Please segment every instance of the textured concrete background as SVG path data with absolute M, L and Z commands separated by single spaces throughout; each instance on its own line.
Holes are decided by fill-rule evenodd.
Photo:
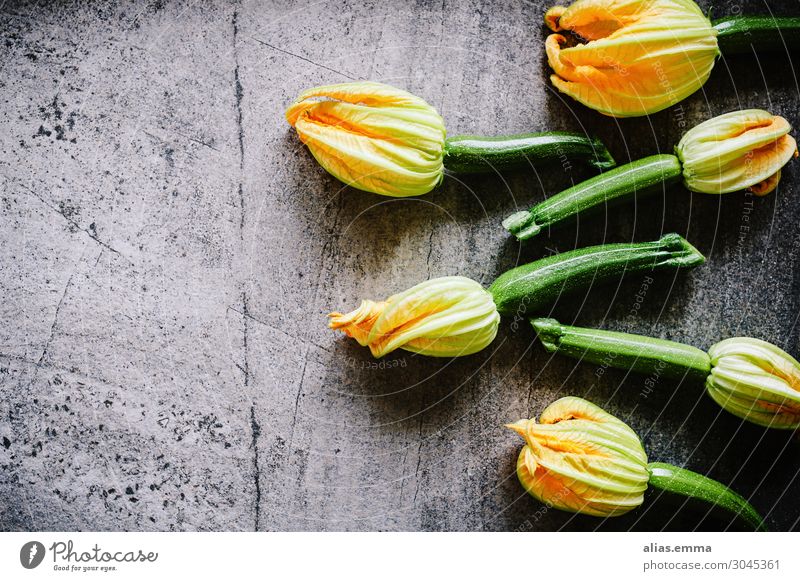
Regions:
M 737 334 L 761 337 L 798 355 L 797 315 L 800 304 L 799 163 L 789 164 L 778 192 L 768 197 L 691 195 L 679 187 L 519 247 L 499 226 L 503 217 L 590 174 L 578 166 L 448 181 L 441 190 L 419 199 L 392 200 L 344 188 L 320 169 L 283 120 L 283 108 L 305 87 L 363 77 L 397 84 L 425 98 L 444 115 L 450 133 L 496 134 L 547 129 L 587 130 L 604 138 L 620 162 L 671 149 L 688 126 L 734 108 L 765 107 L 796 122 L 800 93 L 788 56 L 720 60 L 704 91 L 650 119 L 614 121 L 561 98 L 548 86 L 541 20 L 546 2 L 506 1 L 166 2 L 6 2 L 2 7 L 0 158 L 0 530 L 585 530 L 725 529 L 731 523 L 654 498 L 641 511 L 606 521 L 548 510 L 524 494 L 512 471 L 522 441 L 501 424 L 537 413 L 562 394 L 583 395 L 625 419 L 641 434 L 652 460 L 672 461 L 713 476 L 747 496 L 777 530 L 799 526 L 798 440 L 792 434 L 765 431 L 720 412 L 699 386 L 657 382 L 649 393 L 643 379 L 545 354 L 528 327 L 503 324 L 493 349 L 460 360 L 434 360 L 396 352 L 377 365 L 366 350 L 325 328 L 327 311 L 354 308 L 362 297 L 381 298 L 432 276 L 462 274 L 489 284 L 504 269 L 546 254 L 604 241 L 650 240 L 669 230 L 683 234 L 708 256 L 708 264 L 690 273 L 635 277 L 562 300 L 551 313 L 564 320 L 682 340 L 703 347 Z M 719 3 L 713 14 L 766 11 L 763 2 Z M 798 13 L 798 3 L 774 3 L 775 13 Z

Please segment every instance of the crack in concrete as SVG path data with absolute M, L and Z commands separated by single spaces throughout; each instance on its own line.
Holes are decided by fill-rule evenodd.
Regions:
M 220 150 L 209 143 L 206 142 L 196 138 L 189 136 L 183 136 L 188 140 L 199 144 L 209 148 L 215 151 L 220 152 Z
M 411 504 L 415 506 L 420 487 L 419 473 L 421 464 L 421 451 L 423 443 L 422 433 L 423 431 L 423 423 L 424 419 L 422 414 L 420 414 L 419 430 L 418 435 L 418 439 L 417 462 L 415 470 L 415 490 L 413 500 Z
M 320 350 L 329 353 L 333 353 L 330 349 L 302 337 L 294 335 L 254 316 L 248 312 L 246 313 L 239 310 L 234 307 L 229 305 L 227 309 L 236 313 L 243 317 L 247 318 L 271 330 L 282 334 L 294 340 L 301 342 L 301 343 L 310 345 Z
M 287 450 L 291 451 L 293 447 L 293 441 L 297 419 L 300 398 L 303 388 L 308 358 L 308 348 L 307 346 L 303 358 L 303 367 L 301 372 L 301 376 L 298 389 L 296 396 L 294 409 Z
M 427 256 L 426 261 L 428 280 L 431 276 L 431 269 L 430 260 L 432 255 L 433 249 L 433 238 L 435 233 L 435 229 L 431 227 L 431 231 L 429 237 L 429 247 Z
M 417 456 L 417 460 L 414 477 L 415 481 L 415 491 L 412 506 L 415 504 L 419 489 L 419 483 L 418 476 L 421 464 L 422 432 L 424 419 L 422 414 L 420 414 L 418 428 L 418 444 L 416 454 Z M 409 453 L 410 446 L 407 446 L 403 459 L 401 471 L 401 481 L 399 501 L 402 508 L 403 493 L 404 493 L 406 481 L 410 479 L 410 476 L 406 476 L 405 469 Z
M 36 363 L 36 367 L 38 368 L 46 355 L 54 336 L 59 314 L 65 298 L 74 277 L 74 272 L 68 280 L 63 291 L 56 308 L 50 330 L 48 338 L 45 343 L 42 353 Z
M 244 155 L 244 142 L 243 119 L 242 107 L 243 93 L 243 87 L 240 80 L 239 67 L 238 52 L 236 48 L 238 36 L 238 11 L 234 11 L 233 16 L 233 29 L 234 59 L 235 65 L 234 70 L 235 90 L 237 117 L 238 135 L 238 139 L 240 155 L 240 169 L 243 169 Z
M 358 78 L 342 71 L 324 65 L 302 56 L 280 48 L 252 36 L 250 38 L 255 41 L 274 50 L 304 61 L 316 66 L 338 74 L 350 80 L 358 80 Z
M 250 381 L 249 354 L 248 343 L 249 329 L 248 316 L 249 312 L 248 297 L 246 292 L 242 292 L 243 313 L 242 311 L 243 319 L 243 366 L 238 366 L 242 369 L 244 376 L 244 384 L 245 388 L 249 387 Z
M 59 314 L 66 296 L 73 280 L 75 273 L 73 272 L 70 276 L 65 286 L 57 305 L 51 325 L 48 337 L 43 347 L 42 352 L 35 364 L 33 376 L 28 384 L 28 387 L 32 386 L 38 378 L 38 373 L 41 367 L 44 359 L 54 338 Z
M 261 496 L 259 454 L 258 441 L 261 431 L 261 425 L 256 421 L 255 406 L 253 403 L 250 409 L 250 422 L 252 438 L 251 442 L 251 446 L 254 452 L 253 465 L 255 476 L 255 531 L 260 530 L 260 514 Z
M 236 117 L 239 152 L 239 171 L 238 192 L 240 211 L 240 219 L 239 223 L 240 239 L 244 241 L 244 231 L 246 210 L 242 179 L 245 159 L 243 115 L 242 102 L 244 93 L 239 72 L 239 62 L 237 46 L 238 36 L 238 10 L 234 10 L 232 17 L 232 35 L 234 66 L 234 91 L 236 107 Z M 256 418 L 254 402 L 250 409 L 251 445 L 253 452 L 253 474 L 255 491 L 254 508 L 254 530 L 258 532 L 260 528 L 261 512 L 261 475 L 259 455 L 258 439 L 261 433 L 261 427 Z M 243 365 L 236 364 L 238 368 L 243 371 L 245 392 L 249 395 L 249 390 L 251 375 L 249 363 L 249 320 L 257 320 L 249 313 L 249 303 L 247 291 L 242 290 L 242 311 L 230 308 L 242 315 L 243 328 Z
M 239 161 L 240 177 L 238 187 L 238 191 L 240 206 L 240 237 L 243 238 L 245 219 L 245 200 L 241 172 L 243 172 L 245 155 L 244 148 L 244 138 L 243 115 L 242 102 L 244 93 L 239 71 L 239 61 L 237 48 L 238 32 L 238 11 L 234 10 L 232 19 L 233 35 L 234 79 L 234 90 L 236 106 L 237 126 L 237 130 L 239 150 Z
M 54 206 L 48 202 L 32 189 L 18 182 L 21 188 L 27 192 L 41 203 L 62 217 L 72 226 L 85 234 L 95 242 L 104 248 L 109 250 L 118 255 L 123 256 L 120 252 L 105 242 L 99 239 L 96 234 L 92 232 L 89 228 L 84 228 L 60 209 Z

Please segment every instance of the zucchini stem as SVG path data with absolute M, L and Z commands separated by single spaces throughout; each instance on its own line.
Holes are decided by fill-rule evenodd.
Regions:
M 569 168 L 569 160 L 579 160 L 600 171 L 613 168 L 616 164 L 610 153 L 602 142 L 598 139 L 575 133 L 561 132 L 543 132 L 494 137 L 485 137 L 464 135 L 446 138 L 444 164 L 447 170 L 456 173 L 482 173 L 540 165 L 547 162 L 560 161 L 565 168 Z
M 717 39 L 719 48 L 723 55 L 728 55 L 757 52 L 777 51 L 782 52 L 800 49 L 800 17 L 744 16 L 733 16 L 717 20 L 712 24 L 717 31 Z
M 564 325 L 553 319 L 532 319 L 531 323 L 547 351 L 556 352 L 580 360 L 644 374 L 654 374 L 675 379 L 689 378 L 698 382 L 704 382 L 710 373 L 711 362 L 707 353 L 695 347 L 671 341 L 638 335 Z
M 587 180 L 557 194 L 538 204 L 529 210 L 516 213 L 503 220 L 503 226 L 519 240 L 526 240 L 538 234 L 543 228 L 555 225 L 605 203 L 621 201 L 638 193 L 645 194 L 654 191 L 657 187 L 677 182 L 682 176 L 682 164 L 676 156 L 663 154 L 650 156 L 616 168 Z
M 489 290 L 501 315 L 525 316 L 554 303 L 563 294 L 627 274 L 669 268 L 689 268 L 702 264 L 705 260 L 702 254 L 678 234 L 671 233 L 654 242 L 610 244 L 582 248 L 543 258 L 508 271 L 496 279 Z
M 689 470 L 664 463 L 654 462 L 647 465 L 650 474 L 649 485 L 654 488 L 684 497 L 700 501 L 705 504 L 722 509 L 741 518 L 757 531 L 766 531 L 767 529 L 763 519 L 753 506 L 740 495 L 719 482 Z

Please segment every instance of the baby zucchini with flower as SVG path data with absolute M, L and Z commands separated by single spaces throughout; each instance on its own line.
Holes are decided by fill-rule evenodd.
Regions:
M 547 227 L 553 226 L 603 204 L 622 201 L 637 194 L 645 194 L 681 180 L 688 190 L 699 193 L 724 194 L 746 189 L 761 197 L 776 189 L 780 179 L 782 167 L 798 154 L 796 141 L 789 133 L 792 128 L 785 119 L 762 110 L 754 109 L 731 112 L 708 120 L 688 131 L 675 148 L 675 155 L 654 155 L 621 166 L 578 184 L 551 197 L 528 210 L 515 213 L 503 221 L 503 226 L 520 240 L 531 238 Z
M 513 269 L 498 277 L 488 290 L 473 280 L 463 277 L 445 277 L 428 280 L 383 301 L 364 300 L 358 308 L 346 314 L 330 313 L 329 327 L 343 332 L 363 346 L 368 346 L 375 357 L 381 357 L 399 348 L 429 356 L 450 357 L 472 354 L 488 346 L 496 335 L 501 315 L 525 316 L 554 303 L 561 294 L 631 273 L 669 268 L 690 268 L 704 263 L 704 256 L 678 234 L 669 234 L 654 242 L 601 245 L 575 250 L 547 257 Z
M 737 516 L 757 530 L 765 530 L 763 519 L 744 498 L 718 482 L 686 469 L 658 462 L 648 463 L 647 455 L 637 434 L 625 423 L 592 403 L 577 397 L 564 397 L 550 404 L 542 413 L 539 419 L 524 419 L 506 426 L 524 438 L 525 444 L 518 457 L 516 472 L 521 484 L 530 495 L 549 506 L 566 511 L 600 517 L 620 516 L 643 505 L 645 492 L 649 487 L 697 500 Z
M 764 427 L 795 430 L 800 427 L 800 363 L 790 355 L 776 346 L 762 340 L 743 337 L 730 338 L 713 345 L 707 353 L 695 347 L 671 341 L 630 334 L 564 325 L 552 319 L 534 319 L 532 324 L 546 349 L 579 359 L 641 373 L 705 383 L 706 391 L 718 405 L 738 417 Z
M 546 39 L 545 48 L 549 63 L 554 73 L 549 79 L 558 90 L 590 108 L 613 117 L 631 117 L 647 115 L 672 106 L 698 90 L 708 79 L 719 54 L 730 55 L 745 52 L 784 51 L 797 48 L 800 43 L 800 17 L 740 16 L 724 18 L 712 23 L 693 0 L 577 0 L 568 7 L 556 6 L 547 11 L 544 22 L 554 33 Z M 571 46 L 562 32 L 573 33 L 578 42 Z
M 496 137 L 463 136 L 447 137 L 443 119 L 433 107 L 417 96 L 386 84 L 365 81 L 323 86 L 303 91 L 286 111 L 286 119 L 325 170 L 341 181 L 358 189 L 383 195 L 397 197 L 423 195 L 434 189 L 442 180 L 446 170 L 455 173 L 475 173 L 509 169 L 561 159 L 581 160 L 599 170 L 615 167 L 614 159 L 600 141 L 580 134 L 561 132 L 534 133 Z

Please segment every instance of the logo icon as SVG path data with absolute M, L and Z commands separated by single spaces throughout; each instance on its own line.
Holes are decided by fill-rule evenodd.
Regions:
M 30 541 L 23 545 L 20 551 L 20 561 L 23 567 L 27 569 L 33 569 L 40 565 L 45 556 L 45 548 L 43 544 L 37 541 Z

